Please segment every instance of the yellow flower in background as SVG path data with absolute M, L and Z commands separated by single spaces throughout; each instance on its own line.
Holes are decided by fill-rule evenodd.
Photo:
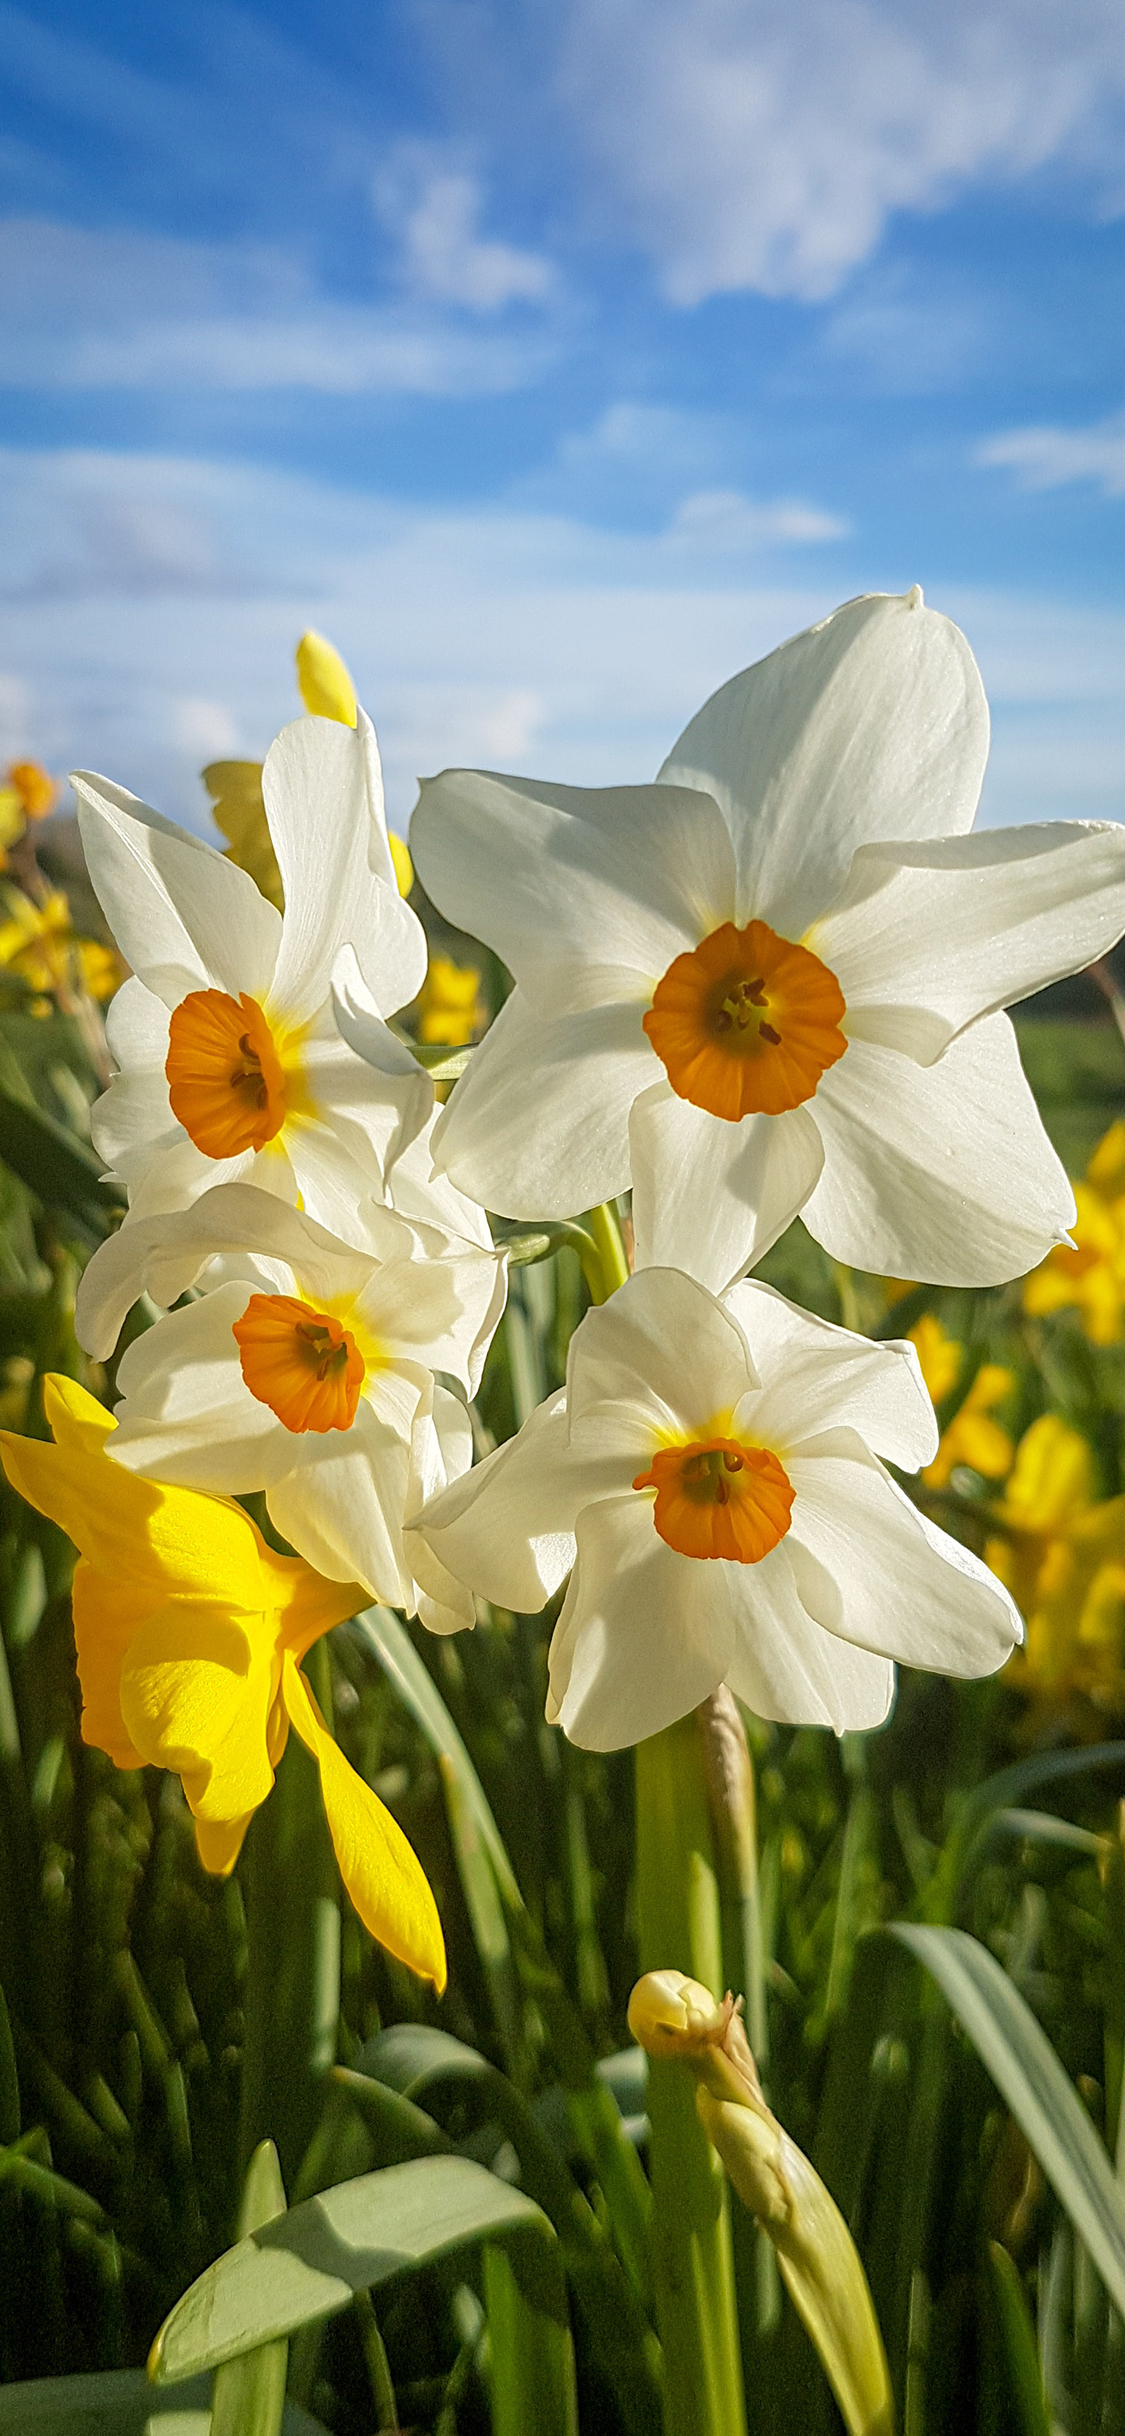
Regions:
M 193 1818 L 200 1859 L 213 1875 L 230 1873 L 253 1812 L 268 1795 L 291 1725 L 317 1761 L 328 1824 L 344 1884 L 364 1925 L 391 1952 L 441 1989 L 447 1976 L 441 1928 L 429 1884 L 402 1830 L 338 1750 L 299 1664 L 314 1642 L 367 1601 L 358 1585 L 326 1581 L 301 1559 L 273 1553 L 240 1505 L 223 1498 L 139 1478 L 108 1459 L 106 1441 L 117 1425 L 100 1404 L 73 1380 L 51 1375 L 44 1382 L 45 1407 L 55 1444 L 0 1432 L 4 1470 L 14 1489 L 64 1530 L 80 1552 L 73 1592 L 75 1641 L 83 1700 L 82 1737 L 124 1769 L 153 1764 L 179 1774 Z
M 1125 1708 L 1125 1496 L 1098 1499 L 1094 1451 L 1080 1434 L 1054 1414 L 1045 1414 L 1032 1424 L 1020 1441 L 1003 1503 L 992 1510 L 1000 1530 L 985 1544 L 985 1560 L 1021 1607 L 1027 1626 L 1026 1644 L 1008 1664 L 1007 1679 L 1035 1696 L 1038 1704 L 1057 1708 L 1076 1694 L 1115 1714 Z
M 53 889 L 39 906 L 20 890 L 9 889 L 4 892 L 6 919 L 0 921 L 0 966 L 16 974 L 38 995 L 48 995 L 72 975 L 75 941 L 69 903 L 63 891 Z
M 1075 1185 L 1077 1215 L 1072 1228 L 1073 1244 L 1057 1245 L 1025 1282 L 1023 1296 L 1025 1312 L 1038 1317 L 1063 1308 L 1076 1308 L 1084 1332 L 1094 1344 L 1105 1346 L 1120 1342 L 1125 1334 L 1125 1121 L 1119 1119 L 1107 1131 L 1091 1156 L 1084 1180 Z
M 964 1465 L 987 1479 L 1002 1479 L 1012 1465 L 1015 1450 L 1009 1434 L 992 1418 L 993 1409 L 1011 1393 L 1016 1383 L 1015 1374 L 1003 1365 L 985 1362 L 978 1370 L 959 1409 L 942 1434 L 936 1457 L 922 1470 L 921 1479 L 930 1488 L 946 1487 L 956 1467 Z M 966 1349 L 949 1335 L 935 1316 L 927 1313 L 909 1333 L 917 1351 L 924 1380 L 935 1407 L 953 1392 L 964 1367 Z
M 100 1004 L 105 1004 L 113 997 L 128 975 L 128 968 L 115 948 L 102 942 L 80 937 L 75 942 L 82 983 L 88 995 Z
M 307 630 L 296 648 L 296 664 L 299 689 L 307 711 L 353 727 L 357 724 L 357 697 L 351 676 L 341 657 L 326 639 L 313 630 Z
M 399 891 L 404 898 L 408 898 L 414 885 L 414 866 L 406 843 L 395 833 L 388 830 L 388 841 Z
M 472 1042 L 484 1027 L 486 1011 L 480 996 L 480 971 L 474 967 L 460 967 L 444 955 L 431 956 L 424 985 L 417 1002 L 418 1037 L 421 1044 L 459 1046 Z
M 6 773 L 6 785 L 18 795 L 26 820 L 43 819 L 52 810 L 58 790 L 55 782 L 41 764 L 28 760 L 10 764 Z

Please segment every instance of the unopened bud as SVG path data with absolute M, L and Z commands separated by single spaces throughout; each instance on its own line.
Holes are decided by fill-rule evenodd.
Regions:
M 298 683 L 302 699 L 308 712 L 354 727 L 357 722 L 357 699 L 352 679 L 341 657 L 327 640 L 313 630 L 308 630 L 300 640 L 295 654 Z

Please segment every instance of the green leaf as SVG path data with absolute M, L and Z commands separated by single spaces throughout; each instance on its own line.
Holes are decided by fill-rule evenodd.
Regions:
M 210 2436 L 279 2436 L 283 2420 L 289 2344 L 284 2339 L 265 2345 L 221 2366 L 215 2375 Z M 286 2212 L 286 2195 L 274 2143 L 264 2140 L 250 2159 L 244 2182 L 237 2229 L 240 2239 L 249 2238 L 265 2224 L 276 2220 Z
M 992 2290 L 1021 2436 L 1051 2436 L 1050 2420 L 1044 2393 L 1035 2331 L 1019 2274 L 1009 2252 L 993 2239 L 988 2245 Z
M 495 2122 L 510 2140 L 519 2160 L 523 2186 L 545 2212 L 559 2237 L 576 2300 L 586 2324 L 592 2352 L 615 2395 L 626 2426 L 643 2436 L 660 2425 L 659 2356 L 651 2328 L 602 2225 L 520 2091 L 479 2053 L 438 2028 L 422 2024 L 397 2024 L 378 2034 L 363 2051 L 361 2060 L 367 2072 L 416 2106 L 442 2087 L 463 2090 L 469 2084 L 479 2090 L 481 2120 Z
M 331 2188 L 241 2241 L 204 2272 L 176 2305 L 156 2336 L 148 2371 L 158 2384 L 184 2378 L 343 2310 L 357 2291 L 378 2287 L 395 2275 L 486 2237 L 554 2243 L 546 2218 L 530 2199 L 466 2158 L 436 2157 L 414 2160 Z
M 74 1134 L 46 1113 L 0 1090 L 0 1157 L 44 1205 L 70 1217 L 85 1240 L 95 1245 L 111 1232 L 125 1204 L 118 1190 L 102 1181 L 101 1165 L 95 1154 Z
M 544 2307 L 538 2294 L 530 2295 L 520 2281 L 517 2262 L 506 2252 L 488 2243 L 484 2253 L 484 2296 L 489 2325 L 493 2436 L 561 2436 L 579 2436 L 572 2337 L 565 2313 L 565 2293 L 560 2294 L 561 2307 Z
M 0 2385 L 0 2436 L 143 2436 L 150 2427 L 156 2436 L 208 2436 L 211 2425 L 207 2380 L 198 2378 L 157 2395 L 142 2369 L 84 2374 Z M 324 2436 L 323 2424 L 292 2403 L 286 2405 L 282 2426 L 283 2436 Z
M 1004 1769 L 974 1788 L 962 1804 L 925 1897 L 925 1909 L 930 1919 L 949 1920 L 954 1914 L 962 1890 L 992 1830 L 992 1819 L 997 1812 L 1024 1804 L 1031 1792 L 1110 1770 L 1125 1775 L 1125 1740 L 1080 1748 L 1039 1752 Z
M 1125 2315 L 1125 2203 L 1104 2147 L 1049 2041 L 1024 2000 L 993 1955 L 973 1937 L 958 1929 L 897 1923 L 886 1932 L 904 1944 L 930 1972 L 994 2080 L 1093 2261 L 1116 2308 Z

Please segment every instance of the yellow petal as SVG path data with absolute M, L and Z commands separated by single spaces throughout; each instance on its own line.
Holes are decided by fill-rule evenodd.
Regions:
M 400 895 L 407 899 L 414 884 L 414 868 L 407 844 L 393 832 L 388 832 L 388 842 Z
M 284 890 L 266 817 L 262 789 L 262 765 L 256 762 L 226 761 L 209 764 L 202 772 L 203 781 L 212 799 L 213 818 L 228 842 L 227 857 L 249 875 L 266 898 L 284 912 Z
M 197 1848 L 202 1866 L 210 1874 L 222 1877 L 229 1876 L 237 1860 L 252 1813 L 247 1813 L 243 1818 L 217 1823 L 194 1817 L 194 1829 Z
M 354 727 L 357 722 L 357 702 L 353 682 L 343 661 L 330 643 L 315 631 L 308 629 L 297 646 L 296 661 L 298 684 L 305 707 L 310 712 Z
M 265 1799 L 274 1781 L 266 1744 L 267 1719 L 273 1695 L 274 1642 L 270 1618 L 262 1617 L 254 1638 L 236 1622 L 166 1609 L 143 1626 L 130 1643 L 121 1672 L 121 1711 L 128 1733 L 146 1761 L 180 1774 L 193 1813 L 212 1822 L 228 1822 L 247 1815 Z
M 122 1769 L 140 1768 L 144 1762 L 125 1725 L 120 1706 L 121 1669 L 130 1643 L 152 1609 L 148 1591 L 131 1592 L 118 1580 L 98 1572 L 81 1559 L 74 1574 L 72 1609 L 78 1672 L 82 1698 L 81 1733 L 84 1742 L 105 1752 Z
M 371 1603 L 369 1593 L 359 1584 L 334 1581 L 318 1574 L 300 1557 L 285 1557 L 263 1546 L 261 1556 L 266 1601 L 276 1613 L 279 1644 L 300 1660 L 318 1638 L 338 1624 L 359 1613 Z
M 431 1889 L 411 1846 L 389 1812 L 349 1765 L 326 1727 L 313 1697 L 291 1654 L 285 1654 L 282 1690 L 291 1723 L 317 1761 L 325 1810 L 341 1876 L 357 1913 L 372 1935 L 393 1954 L 442 1992 L 446 1979 L 446 1959 L 440 1922 Z

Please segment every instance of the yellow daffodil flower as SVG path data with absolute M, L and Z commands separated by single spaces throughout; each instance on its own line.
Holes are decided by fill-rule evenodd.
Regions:
M 52 809 L 57 793 L 56 783 L 42 765 L 30 760 L 11 763 L 6 773 L 6 782 L 19 796 L 26 820 L 43 819 Z
M 1089 1160 L 1085 1179 L 1074 1187 L 1078 1214 L 1071 1230 L 1074 1243 L 1057 1245 L 1024 1283 L 1024 1307 L 1030 1316 L 1041 1316 L 1063 1308 L 1076 1308 L 1082 1328 L 1092 1343 L 1103 1346 L 1119 1343 L 1125 1335 L 1125 1121 L 1117 1120 L 1104 1135 Z
M 847 2225 L 823 2181 L 766 2105 L 739 2012 L 731 1995 L 717 2005 L 707 1989 L 674 1970 L 647 1973 L 634 1989 L 627 2018 L 634 2037 L 652 2058 L 681 2060 L 695 2075 L 697 2112 L 732 2184 L 774 2246 L 784 2280 L 829 2379 L 850 2436 L 892 2436 L 893 2410 L 888 2367 L 866 2276 Z
M 485 1011 L 480 996 L 480 973 L 476 967 L 460 967 L 444 955 L 432 955 L 417 1007 L 419 1041 L 424 1044 L 459 1046 L 472 1042 L 484 1027 Z
M 36 994 L 50 994 L 70 976 L 75 942 L 69 903 L 63 891 L 53 889 L 39 906 L 21 890 L 7 889 L 5 898 L 7 918 L 0 922 L 0 966 L 17 974 Z
M 1022 1608 L 1027 1624 L 1026 1646 L 1009 1662 L 1008 1679 L 1033 1695 L 1038 1705 L 1056 1709 L 1077 1694 L 1104 1712 L 1119 1713 L 1125 1706 L 1125 1497 L 1097 1499 L 1094 1454 L 1085 1439 L 1055 1414 L 1045 1414 L 1032 1424 L 1020 1442 L 1003 1504 L 992 1510 L 999 1529 L 985 1545 L 985 1560 Z
M 1002 1479 L 1011 1468 L 1014 1456 L 1013 1440 L 991 1416 L 993 1409 L 1013 1391 L 1016 1374 L 1002 1365 L 984 1362 L 979 1369 L 959 1409 L 942 1434 L 936 1457 L 923 1470 L 921 1478 L 930 1489 L 947 1486 L 956 1467 L 964 1465 L 987 1479 Z M 937 1407 L 953 1392 L 964 1366 L 965 1348 L 948 1334 L 934 1314 L 926 1314 L 910 1332 L 931 1399 Z
M 331 644 L 314 630 L 307 630 L 296 649 L 296 664 L 299 689 L 307 711 L 353 727 L 357 724 L 357 699 L 354 684 L 344 662 Z
M 410 1846 L 394 1819 L 345 1760 L 321 1715 L 299 1663 L 315 1641 L 365 1602 L 358 1585 L 326 1581 L 300 1558 L 276 1555 L 240 1506 L 224 1498 L 139 1478 L 107 1458 L 106 1441 L 117 1425 L 92 1396 L 70 1379 L 49 1375 L 43 1388 L 54 1444 L 0 1432 L 4 1470 L 19 1494 L 64 1530 L 79 1550 L 72 1602 L 85 1742 L 104 1750 L 119 1768 L 159 1765 L 179 1775 L 193 1816 L 200 1859 L 213 1875 L 230 1873 L 253 1812 L 268 1795 L 291 1725 L 317 1762 L 327 1819 L 344 1883 L 364 1925 L 387 1949 L 441 1989 L 446 1975 L 442 1933 L 431 1889 Z

